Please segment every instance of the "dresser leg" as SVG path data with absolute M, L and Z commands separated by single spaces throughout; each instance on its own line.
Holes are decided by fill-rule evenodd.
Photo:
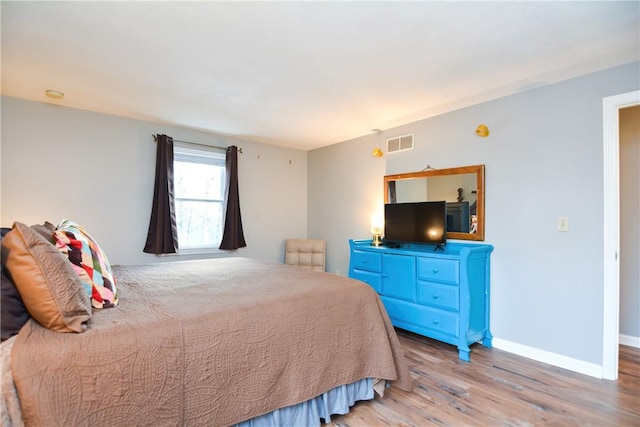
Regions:
M 470 361 L 470 352 L 469 348 L 466 349 L 458 348 L 459 350 L 459 359 L 468 362 Z
M 490 348 L 492 348 L 492 336 L 488 336 L 488 337 L 483 338 L 482 342 L 483 346 Z

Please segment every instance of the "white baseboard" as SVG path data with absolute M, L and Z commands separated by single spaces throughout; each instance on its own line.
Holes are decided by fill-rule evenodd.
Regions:
M 632 346 L 630 347 L 640 348 L 640 337 L 636 337 L 627 335 L 620 334 L 619 337 L 619 343 L 623 345 Z
M 599 365 L 542 350 L 493 337 L 493 347 L 541 362 L 597 378 L 603 378 L 603 367 Z

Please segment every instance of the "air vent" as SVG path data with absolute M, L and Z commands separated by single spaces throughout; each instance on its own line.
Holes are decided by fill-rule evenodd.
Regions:
M 412 150 L 414 147 L 414 134 L 409 134 L 393 138 L 387 140 L 387 153 L 393 153 L 403 151 Z

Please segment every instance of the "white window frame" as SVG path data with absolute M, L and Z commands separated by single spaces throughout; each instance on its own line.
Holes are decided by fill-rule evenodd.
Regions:
M 181 201 L 204 201 L 212 203 L 220 203 L 222 212 L 221 223 L 219 224 L 221 237 L 224 227 L 224 188 L 226 171 L 224 171 L 225 167 L 225 150 L 202 145 L 174 143 L 174 199 L 177 205 Z M 221 187 L 221 199 L 193 197 L 179 197 L 175 187 L 180 177 L 176 171 L 176 162 L 184 162 L 186 157 L 192 157 L 195 161 L 192 163 L 207 163 L 212 162 L 223 167 Z M 188 245 L 180 244 L 178 250 L 178 255 L 184 255 L 202 253 L 219 252 L 220 240 L 209 244 L 201 245 Z M 180 221 L 178 210 L 176 206 L 176 221 Z M 177 239 L 180 241 L 180 234 Z

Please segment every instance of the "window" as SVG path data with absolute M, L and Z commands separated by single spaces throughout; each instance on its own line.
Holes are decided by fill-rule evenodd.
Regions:
M 180 250 L 218 248 L 221 242 L 224 223 L 224 217 L 225 153 L 214 149 L 188 147 L 174 145 L 174 186 L 178 241 Z

